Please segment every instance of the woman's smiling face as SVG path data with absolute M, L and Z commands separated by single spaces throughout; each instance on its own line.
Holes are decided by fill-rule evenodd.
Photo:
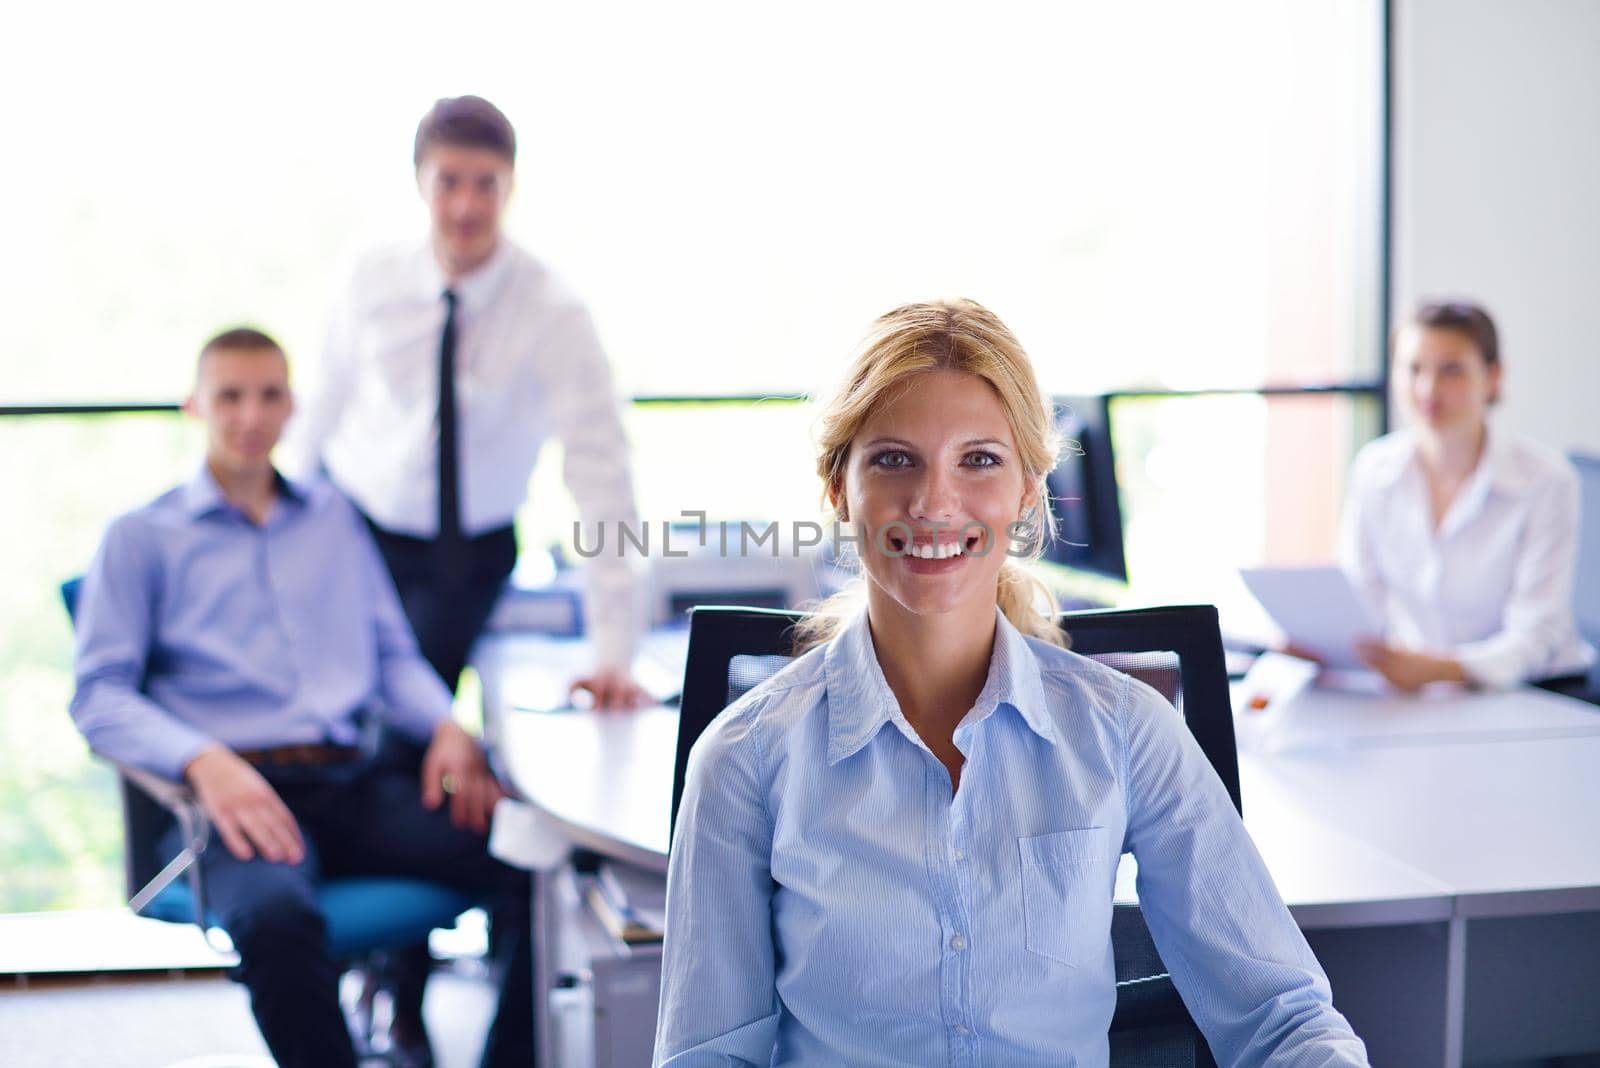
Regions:
M 869 585 L 869 603 L 887 598 L 913 614 L 938 614 L 961 610 L 988 614 L 995 604 L 997 578 L 1010 544 L 1009 529 L 1036 497 L 1016 449 L 1013 433 L 998 394 L 985 380 L 965 372 L 941 369 L 919 373 L 868 417 L 851 442 L 839 505 L 861 535 L 859 547 Z

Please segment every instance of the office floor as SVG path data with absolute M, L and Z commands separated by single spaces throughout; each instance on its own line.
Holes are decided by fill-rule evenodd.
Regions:
M 0 986 L 0 1063 L 9 1068 L 271 1068 L 272 1063 L 252 1021 L 245 989 L 212 972 L 190 978 L 146 975 L 36 981 L 27 986 Z M 488 981 L 475 975 L 445 969 L 430 977 L 424 1011 L 439 1068 L 468 1068 L 475 1065 L 493 1007 L 493 990 Z

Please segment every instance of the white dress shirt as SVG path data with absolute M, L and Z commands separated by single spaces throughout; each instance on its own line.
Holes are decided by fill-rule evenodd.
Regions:
M 589 312 L 564 281 L 527 252 L 503 237 L 488 262 L 450 287 L 457 293 L 456 395 L 459 413 L 461 522 L 465 534 L 477 535 L 509 524 L 526 496 L 531 472 L 546 437 L 557 437 L 565 449 L 564 477 L 585 525 L 634 522 L 635 512 L 627 445 L 611 373 Z M 373 254 L 360 263 L 334 313 L 319 378 L 306 393 L 279 457 L 287 471 L 308 471 L 321 459 L 332 479 L 381 527 L 400 534 L 432 539 L 438 524 L 438 367 L 447 282 L 427 242 Z M 638 611 L 633 561 L 602 553 L 586 563 L 586 614 L 600 664 L 625 665 L 631 660 Z
M 1595 654 L 1576 633 L 1572 610 L 1573 578 L 1579 515 L 1577 474 L 1561 455 L 1532 441 L 1490 430 L 1481 460 L 1455 496 L 1437 530 L 1432 521 L 1428 489 L 1414 433 L 1405 429 L 1369 443 L 1357 456 L 1350 475 L 1341 541 L 1341 565 L 1384 621 L 1386 640 L 1403 647 L 1432 650 L 1454 656 L 1473 683 L 1493 689 L 1584 670 Z

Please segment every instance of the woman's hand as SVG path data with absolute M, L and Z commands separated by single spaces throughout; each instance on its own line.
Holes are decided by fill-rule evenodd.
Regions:
M 601 668 L 590 676 L 574 681 L 568 695 L 575 695 L 579 690 L 587 692 L 593 702 L 592 707 L 604 711 L 628 710 L 647 706 L 654 703 L 649 693 L 635 683 L 627 671 L 617 668 Z
M 1357 653 L 1366 664 L 1381 674 L 1392 687 L 1403 692 L 1413 693 L 1429 683 L 1444 681 L 1464 683 L 1468 680 L 1458 661 L 1449 657 L 1400 648 L 1372 638 L 1358 638 L 1355 643 Z

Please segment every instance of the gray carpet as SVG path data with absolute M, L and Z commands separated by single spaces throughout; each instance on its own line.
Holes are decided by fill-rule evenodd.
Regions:
M 245 989 L 221 977 L 176 978 L 162 976 L 55 981 L 24 988 L 0 987 L 0 1064 L 8 1068 L 270 1068 L 272 1063 L 251 1018 Z M 475 1064 L 493 1006 L 493 989 L 485 980 L 440 970 L 429 981 L 424 1010 L 439 1068 L 470 1068 Z

